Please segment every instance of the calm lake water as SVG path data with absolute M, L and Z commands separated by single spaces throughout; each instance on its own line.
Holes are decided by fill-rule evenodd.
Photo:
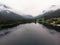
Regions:
M 46 27 L 41 24 L 36 23 L 38 24 L 33 23 L 29 23 L 27 24 L 22 24 L 12 28 L 6 29 L 5 29 L 2 31 L 0 31 L 0 45 L 60 45 L 60 32 L 54 31 L 56 30 L 46 28 Z

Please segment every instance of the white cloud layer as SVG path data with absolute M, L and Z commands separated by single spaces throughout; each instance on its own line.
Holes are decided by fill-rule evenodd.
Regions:
M 1 3 L 5 4 L 13 8 L 14 9 L 18 10 L 23 13 L 28 14 L 32 14 L 30 15 L 37 16 L 39 14 L 41 14 L 43 10 L 47 10 L 51 5 L 60 5 L 60 0 L 0 0 L 0 4 Z

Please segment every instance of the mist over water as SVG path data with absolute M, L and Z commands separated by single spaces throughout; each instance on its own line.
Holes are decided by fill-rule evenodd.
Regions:
M 11 32 L 4 36 L 2 36 L 2 38 L 0 38 L 0 45 L 60 45 L 60 33 L 54 30 L 49 29 L 44 26 L 40 24 L 38 24 L 39 23 L 35 24 L 35 23 L 30 23 L 30 24 L 23 24 L 13 28 L 9 29 L 8 30 L 10 30 Z M 6 30 L 7 30 L 7 29 Z

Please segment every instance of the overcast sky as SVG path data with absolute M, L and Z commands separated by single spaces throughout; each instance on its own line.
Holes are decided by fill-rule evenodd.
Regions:
M 5 4 L 16 10 L 18 10 L 18 12 L 21 12 L 25 14 L 29 14 L 35 16 L 36 16 L 42 13 L 43 10 L 46 10 L 50 8 L 52 4 L 53 5 L 60 5 L 60 0 L 0 0 L 0 4 L 1 3 Z

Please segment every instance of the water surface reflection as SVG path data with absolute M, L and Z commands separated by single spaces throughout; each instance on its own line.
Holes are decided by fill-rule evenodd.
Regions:
M 9 35 L 3 36 L 0 40 L 0 45 L 60 45 L 60 38 L 59 40 L 60 36 L 60 33 L 55 31 L 56 30 L 51 30 L 47 28 L 42 25 L 37 23 L 38 24 L 32 23 L 30 24 L 26 24 L 20 25 L 16 27 L 9 29 L 7 30 L 11 30 L 11 33 L 7 34 Z

